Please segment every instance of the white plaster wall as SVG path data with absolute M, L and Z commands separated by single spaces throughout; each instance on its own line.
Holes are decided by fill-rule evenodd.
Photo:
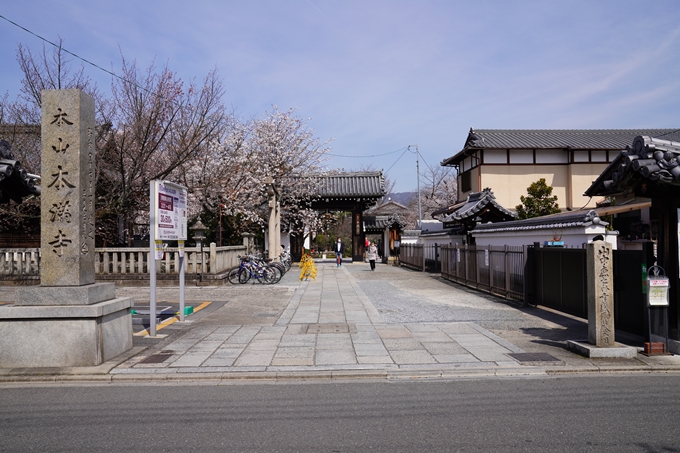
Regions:
M 564 242 L 565 247 L 580 247 L 585 243 L 592 242 L 593 237 L 600 235 L 604 236 L 606 241 L 612 244 L 613 248 L 617 249 L 617 240 L 618 232 L 614 231 L 607 232 L 604 226 L 598 225 L 594 225 L 587 227 L 581 227 L 558 230 L 549 229 L 525 231 L 513 232 L 505 232 L 477 234 L 473 231 L 472 235 L 475 239 L 476 245 L 509 246 L 516 246 L 531 245 L 535 242 L 542 243 L 556 239 L 555 236 L 561 236 L 560 240 Z
M 460 235 L 455 235 L 441 234 L 443 235 L 423 236 L 419 236 L 417 243 L 419 244 L 430 245 L 439 244 L 437 245 L 451 244 L 453 245 L 458 244 L 462 245 L 464 243 L 463 240 L 464 237 Z
M 418 243 L 418 237 L 416 236 L 404 236 L 402 235 L 400 240 L 400 244 L 414 244 Z

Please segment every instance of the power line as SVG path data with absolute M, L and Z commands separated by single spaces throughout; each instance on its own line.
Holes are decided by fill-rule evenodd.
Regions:
M 379 157 L 388 155 L 396 153 L 400 151 L 404 148 L 400 148 L 400 149 L 390 152 L 380 154 L 370 155 L 354 156 L 350 155 L 346 155 L 330 154 L 332 153 L 327 154 L 327 155 L 335 157 L 352 158 L 366 158 Z
M 28 29 L 0 14 L 0 18 L 21 29 L 47 43 L 84 62 L 124 82 L 135 86 L 143 90 L 152 95 L 154 95 L 162 99 L 166 99 L 161 94 L 154 93 L 150 90 L 124 78 L 124 77 L 118 75 L 113 72 L 102 67 L 80 56 L 49 40 Z M 170 101 L 182 107 L 182 105 L 173 100 Z
M 61 46 L 47 39 L 25 27 L 13 21 L 2 15 L 0 15 L 1 18 L 13 25 L 43 41 L 88 64 L 95 68 L 100 70 L 124 82 L 132 85 L 162 99 L 166 99 L 162 95 L 155 93 L 148 89 L 142 86 L 98 65 Z M 385 153 L 370 155 L 357 156 L 333 154 L 329 153 L 327 155 L 332 157 L 353 158 L 367 158 L 380 157 L 397 153 L 403 149 L 404 153 L 398 158 L 390 168 L 391 169 L 401 158 L 405 152 L 410 149 L 407 147 Z M 172 100 L 169 101 L 180 106 L 178 107 L 184 108 L 184 106 L 176 101 Z
M 423 161 L 427 166 L 433 174 L 435 173 L 431 166 L 427 163 L 422 154 L 417 151 L 419 156 L 421 157 Z
M 403 156 L 403 155 L 410 149 L 406 148 L 399 157 L 385 172 L 386 173 L 388 173 L 390 169 L 396 165 L 396 164 Z

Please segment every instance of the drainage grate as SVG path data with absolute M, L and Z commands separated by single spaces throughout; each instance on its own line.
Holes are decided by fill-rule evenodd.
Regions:
M 158 354 L 152 355 L 141 361 L 138 363 L 148 364 L 152 364 L 161 363 L 168 359 L 172 354 L 170 353 L 162 353 Z
M 275 313 L 258 313 L 253 316 L 258 317 L 276 317 L 279 315 Z
M 355 325 L 341 324 L 310 324 L 302 331 L 309 334 L 325 334 L 348 333 L 357 333 Z
M 560 362 L 561 360 L 550 355 L 546 353 L 510 353 L 508 355 L 521 363 L 524 362 Z

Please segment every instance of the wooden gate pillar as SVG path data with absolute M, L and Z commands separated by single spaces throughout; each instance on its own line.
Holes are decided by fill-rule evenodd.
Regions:
M 680 274 L 678 230 L 680 200 L 658 197 L 652 199 L 652 214 L 657 213 L 658 219 L 659 231 L 657 253 L 657 262 L 665 271 L 670 280 L 668 318 L 670 337 L 675 340 L 680 339 L 680 312 L 679 308 L 680 296 Z
M 352 256 L 353 262 L 362 262 L 363 260 L 365 249 L 365 232 L 363 226 L 363 217 L 361 207 L 358 206 L 354 208 L 352 215 L 352 251 L 353 249 Z

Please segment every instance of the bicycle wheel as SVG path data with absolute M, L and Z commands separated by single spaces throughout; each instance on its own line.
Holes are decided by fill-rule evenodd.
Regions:
M 274 268 L 268 267 L 266 267 L 262 269 L 262 274 L 260 280 L 261 283 L 266 284 L 271 284 L 275 282 L 277 277 L 276 272 Z
M 281 274 L 282 277 L 287 271 L 284 265 L 280 262 L 273 262 L 268 264 L 271 266 L 279 270 Z
M 248 282 L 251 276 L 250 271 L 246 268 L 241 268 L 240 270 L 239 268 L 238 279 L 239 283 L 244 284 Z
M 270 265 L 269 268 L 272 271 L 274 275 L 273 279 L 270 284 L 275 284 L 279 282 L 281 279 L 283 275 L 283 273 L 280 267 L 278 266 L 274 266 Z
M 239 282 L 239 273 L 240 267 L 236 267 L 232 269 L 228 272 L 227 278 L 230 284 L 238 284 Z

